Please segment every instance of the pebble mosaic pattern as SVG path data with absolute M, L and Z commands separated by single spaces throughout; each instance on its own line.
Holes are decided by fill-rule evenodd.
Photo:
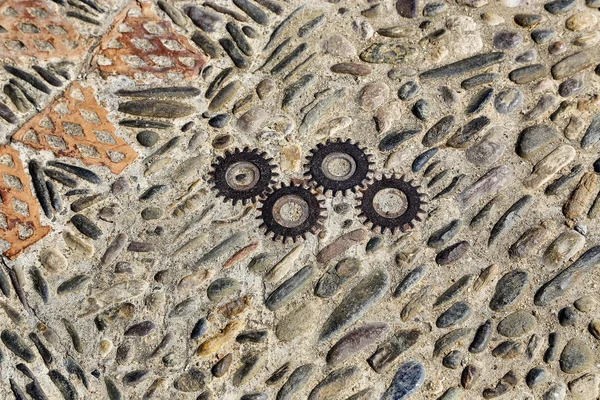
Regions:
M 0 252 L 0 399 L 394 400 L 409 399 L 598 399 L 600 395 L 600 308 L 598 304 L 600 267 L 600 0 L 251 0 L 178 1 L 174 0 L 0 0 Z

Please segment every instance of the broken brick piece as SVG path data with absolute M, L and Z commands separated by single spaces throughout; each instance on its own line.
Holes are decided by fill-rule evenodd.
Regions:
M 137 154 L 128 144 L 115 134 L 115 127 L 107 118 L 108 111 L 98 104 L 92 88 L 84 87 L 79 82 L 73 82 L 66 90 L 63 97 L 57 99 L 44 110 L 29 121 L 18 131 L 13 135 L 12 140 L 19 141 L 36 149 L 53 151 L 56 155 L 77 158 L 87 165 L 107 166 L 113 173 L 118 174 L 137 158 Z
M 118 74 L 126 75 L 135 78 L 135 73 L 148 72 L 160 78 L 164 78 L 167 74 L 178 73 L 187 78 L 196 77 L 208 61 L 208 56 L 200 53 L 190 42 L 188 38 L 175 32 L 171 23 L 162 19 L 153 11 L 151 3 L 139 1 L 127 7 L 123 11 L 116 19 L 113 29 L 103 39 L 94 61 L 103 76 Z
M 8 145 L 0 146 L 0 238 L 10 244 L 10 248 L 3 253 L 10 259 L 16 258 L 26 248 L 41 239 L 50 231 L 50 227 L 42 226 L 40 220 L 40 207 L 31 189 L 31 181 L 24 169 L 17 150 Z
M 56 5 L 50 2 L 39 0 L 6 0 L 0 3 L 0 25 L 5 29 L 0 29 L 0 54 L 5 55 L 16 63 L 21 64 L 26 61 L 28 56 L 33 56 L 39 61 L 46 61 L 56 58 L 78 61 L 87 49 L 86 41 L 81 37 L 75 27 L 58 13 Z

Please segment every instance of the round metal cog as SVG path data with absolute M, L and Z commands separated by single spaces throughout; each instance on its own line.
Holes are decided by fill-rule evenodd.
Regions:
M 310 154 L 307 158 L 306 168 L 309 169 L 304 173 L 316 186 L 322 188 L 325 193 L 332 190 L 334 197 L 339 191 L 345 195 L 348 190 L 355 192 L 359 188 L 363 188 L 371 173 L 371 167 L 374 163 L 370 161 L 370 157 L 358 143 L 352 143 L 350 139 L 344 141 L 338 139 L 334 141 L 329 140 L 325 143 L 318 144 L 316 148 L 312 149 Z
M 213 188 L 217 191 L 217 197 L 221 196 L 228 200 L 232 200 L 234 205 L 240 200 L 244 205 L 248 202 L 254 202 L 268 191 L 270 185 L 275 183 L 274 178 L 279 175 L 274 171 L 275 166 L 271 164 L 272 158 L 268 158 L 265 152 L 259 153 L 258 149 L 254 149 L 250 150 L 248 146 L 241 150 L 237 148 L 232 151 L 227 151 L 224 156 L 219 156 L 216 161 L 212 166 L 210 173 L 210 180 L 214 186 Z
M 372 231 L 379 227 L 382 234 L 387 229 L 394 233 L 397 229 L 404 233 L 415 226 L 414 221 L 421 222 L 420 214 L 426 212 L 422 207 L 427 204 L 423 198 L 423 194 L 418 192 L 419 186 L 413 186 L 412 181 L 407 181 L 402 177 L 392 176 L 388 177 L 385 176 L 375 180 L 366 187 L 362 192 L 360 203 L 357 207 L 360 211 L 359 217 L 365 217 L 364 225 L 370 222 Z M 391 202 L 395 202 L 395 211 L 385 209 L 385 199 L 386 193 Z
M 300 237 L 306 240 L 306 233 L 310 232 L 315 234 L 321 229 L 324 218 L 323 214 L 325 210 L 323 206 L 323 200 L 318 198 L 316 194 L 304 184 L 299 184 L 291 183 L 287 185 L 284 184 L 280 187 L 276 189 L 261 201 L 261 205 L 258 209 L 261 214 L 257 219 L 262 219 L 261 228 L 266 228 L 265 236 L 273 233 L 273 241 L 280 239 L 285 243 L 288 238 L 292 238 L 294 242 Z

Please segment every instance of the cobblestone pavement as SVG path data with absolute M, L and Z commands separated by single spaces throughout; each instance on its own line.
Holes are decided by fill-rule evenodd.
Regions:
M 0 399 L 396 400 L 403 399 L 599 399 L 600 160 L 600 0 L 157 0 L 0 0 L 0 250 Z

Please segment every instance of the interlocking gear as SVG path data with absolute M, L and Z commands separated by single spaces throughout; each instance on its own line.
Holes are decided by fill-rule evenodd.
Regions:
M 338 139 L 334 141 L 329 140 L 325 143 L 318 144 L 316 148 L 311 150 L 311 154 L 307 158 L 306 170 L 305 175 L 318 187 L 322 188 L 325 193 L 332 191 L 334 196 L 339 192 L 346 194 L 348 190 L 355 192 L 358 188 L 363 188 L 371 173 L 371 167 L 374 163 L 370 161 L 370 157 L 357 143 L 353 143 L 348 139 L 344 141 Z
M 384 176 L 368 185 L 362 193 L 360 203 L 357 207 L 360 211 L 359 217 L 366 218 L 364 225 L 371 223 L 371 229 L 375 230 L 379 227 L 382 234 L 388 229 L 394 234 L 397 229 L 404 233 L 415 226 L 414 221 L 421 222 L 420 214 L 425 213 L 425 211 L 422 207 L 427 204 L 423 199 L 423 194 L 418 192 L 419 186 L 413 186 L 412 181 L 407 181 L 402 177 L 391 176 L 389 177 Z
M 261 214 L 258 218 L 262 220 L 261 228 L 266 228 L 265 235 L 273 234 L 273 241 L 280 239 L 285 243 L 290 237 L 295 243 L 299 237 L 306 239 L 306 234 L 309 232 L 316 234 L 323 226 L 325 208 L 323 206 L 323 200 L 318 198 L 318 194 L 314 193 L 308 186 L 303 183 L 297 184 L 291 183 L 288 185 L 283 184 L 280 188 L 276 189 L 263 200 L 259 210 Z
M 248 202 L 254 202 L 261 197 L 267 192 L 270 185 L 275 183 L 274 178 L 279 175 L 274 171 L 275 167 L 271 164 L 272 158 L 268 158 L 265 152 L 259 153 L 257 149 L 250 149 L 247 147 L 242 150 L 237 148 L 232 152 L 229 151 L 225 153 L 224 157 L 218 156 L 216 163 L 212 164 L 212 171 L 210 171 L 210 180 L 213 184 L 219 198 L 221 196 L 228 200 L 232 200 L 234 205 L 240 200 L 244 205 Z

